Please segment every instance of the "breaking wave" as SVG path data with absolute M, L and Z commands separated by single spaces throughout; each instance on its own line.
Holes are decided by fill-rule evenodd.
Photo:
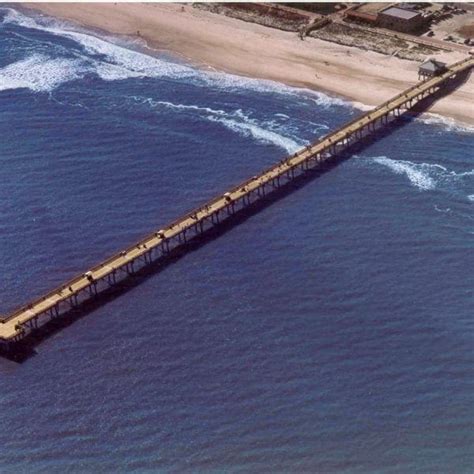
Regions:
M 8 65 L 0 70 L 0 91 L 12 89 L 25 88 L 38 92 L 46 92 L 52 90 L 62 83 L 79 78 L 84 70 L 80 61 L 63 58 L 52 59 L 39 54 L 35 54 L 30 57 Z
M 254 121 L 250 120 L 246 121 L 239 121 L 232 119 L 219 117 L 209 116 L 209 120 L 222 124 L 227 128 L 245 137 L 250 137 L 261 143 L 272 144 L 284 149 L 290 154 L 295 152 L 305 145 L 299 143 L 292 139 L 279 134 L 273 131 L 264 128 L 260 126 Z
M 210 108 L 196 105 L 177 104 L 167 101 L 158 101 L 151 99 L 142 99 L 135 97 L 134 100 L 141 103 L 145 103 L 153 107 L 164 107 L 178 111 L 196 114 L 201 118 L 222 125 L 228 129 L 242 136 L 251 138 L 260 143 L 275 145 L 285 150 L 290 154 L 293 153 L 309 143 L 295 136 L 293 129 L 291 132 L 289 126 L 282 126 L 273 120 L 270 121 L 258 120 L 247 115 L 240 109 L 230 112 Z M 289 131 L 292 136 L 287 136 Z
M 429 172 L 426 168 L 433 165 L 418 165 L 409 161 L 395 160 L 385 157 L 378 157 L 373 159 L 374 162 L 387 167 L 397 174 L 403 174 L 407 176 L 411 183 L 421 190 L 435 189 L 436 184 L 435 180 L 431 177 Z
M 21 81 L 16 82 L 16 72 L 12 80 L 9 75 L 1 78 L 0 90 L 22 87 L 26 84 L 34 84 L 29 88 L 35 91 L 50 91 L 64 82 L 84 77 L 86 73 L 95 74 L 106 82 L 134 78 L 162 78 L 183 79 L 198 86 L 215 87 L 231 91 L 246 90 L 263 93 L 272 93 L 304 97 L 309 105 L 313 104 L 325 108 L 336 106 L 353 107 L 366 112 L 374 107 L 332 96 L 316 91 L 288 86 L 274 81 L 249 78 L 211 70 L 199 70 L 178 62 L 164 60 L 134 49 L 136 42 L 116 37 L 108 36 L 98 37 L 85 30 L 81 30 L 66 22 L 47 17 L 31 17 L 11 8 L 0 8 L 0 11 L 6 12 L 2 22 L 15 24 L 22 27 L 39 30 L 74 41 L 82 50 L 75 53 L 76 59 L 45 57 L 43 69 L 37 63 L 32 70 L 26 69 L 21 73 Z M 427 124 L 441 126 L 444 130 L 465 133 L 474 133 L 474 127 L 431 113 L 417 119 Z M 22 68 L 24 64 L 37 62 L 38 56 L 32 56 L 12 67 Z
M 98 73 L 104 72 L 105 80 L 123 79 L 126 72 L 129 77 L 145 76 L 150 77 L 173 76 L 186 73 L 193 74 L 193 70 L 186 66 L 161 60 L 143 53 L 115 44 L 112 40 L 118 41 L 118 38 L 106 38 L 102 39 L 85 32 L 75 30 L 66 23 L 55 19 L 47 18 L 32 18 L 12 9 L 7 9 L 7 13 L 4 19 L 4 23 L 12 23 L 23 27 L 47 32 L 54 35 L 70 39 L 79 44 L 86 53 L 92 56 L 84 59 L 94 59 L 98 64 Z M 109 68 L 106 66 L 114 66 Z
M 442 213 L 450 213 L 451 211 L 451 209 L 449 208 L 440 208 L 439 206 L 435 205 L 434 208 L 437 212 Z
M 209 70 L 198 70 L 180 63 L 160 59 L 156 57 L 130 48 L 136 46 L 129 40 L 125 41 L 120 38 L 107 36 L 100 38 L 85 31 L 81 31 L 66 22 L 51 18 L 44 17 L 32 18 L 10 8 L 4 8 L 0 10 L 7 12 L 3 20 L 4 23 L 11 23 L 27 28 L 43 31 L 72 40 L 78 44 L 86 55 L 80 56 L 84 62 L 83 68 L 95 73 L 102 79 L 106 81 L 120 80 L 139 77 L 164 77 L 185 79 L 197 85 L 217 87 L 222 89 L 235 90 L 248 90 L 264 93 L 273 93 L 299 96 L 303 93 L 307 96 L 308 104 L 313 103 L 323 107 L 328 107 L 333 105 L 350 106 L 350 102 L 318 92 L 289 86 L 269 80 L 255 79 Z
M 314 103 L 319 106 L 325 107 L 340 106 L 349 107 L 362 108 L 361 104 L 360 104 L 346 100 L 345 99 L 332 96 L 319 92 L 315 91 L 311 91 L 311 96 L 310 100 Z
M 218 110 L 207 107 L 199 106 L 195 105 L 177 104 L 167 101 L 159 101 L 151 99 L 150 98 L 146 99 L 135 98 L 136 102 L 146 103 L 153 107 L 158 107 L 162 106 L 168 108 L 180 111 L 185 111 L 201 113 L 209 113 L 217 115 L 226 115 L 226 112 L 223 110 Z
M 418 120 L 425 124 L 439 126 L 445 131 L 471 134 L 474 133 L 474 127 L 464 123 L 460 122 L 448 117 L 444 117 L 437 114 L 431 113 L 427 113 L 417 119 Z
M 468 176 L 474 176 L 474 169 L 466 172 L 462 172 L 458 173 L 450 170 L 443 166 L 438 164 L 418 163 L 414 163 L 409 161 L 391 159 L 385 156 L 371 158 L 370 161 L 386 167 L 395 173 L 401 175 L 405 175 L 414 186 L 421 190 L 431 190 L 441 185 L 450 184 Z

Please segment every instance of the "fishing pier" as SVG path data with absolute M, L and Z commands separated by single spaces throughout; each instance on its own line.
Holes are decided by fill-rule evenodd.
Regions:
M 4 350 L 12 350 L 26 337 L 50 321 L 59 318 L 134 274 L 145 267 L 165 259 L 176 249 L 215 226 L 301 175 L 335 158 L 344 150 L 414 107 L 418 102 L 436 93 L 462 72 L 466 72 L 474 66 L 474 58 L 471 57 L 447 67 L 442 74 L 422 81 L 375 108 L 279 162 L 270 168 L 238 185 L 149 235 L 140 241 L 105 260 L 46 294 L 20 307 L 0 320 L 0 347 Z

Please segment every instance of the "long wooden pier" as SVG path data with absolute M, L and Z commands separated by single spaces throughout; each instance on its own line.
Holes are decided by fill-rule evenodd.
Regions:
M 222 221 L 243 209 L 302 174 L 332 159 L 343 150 L 413 107 L 421 100 L 437 92 L 460 73 L 466 71 L 474 66 L 474 58 L 470 58 L 451 65 L 443 74 L 420 82 L 377 107 L 276 164 L 270 168 L 240 184 L 185 215 L 149 235 L 137 243 L 125 249 L 44 295 L 22 306 L 1 320 L 0 325 L 0 346 L 7 350 L 12 349 L 24 338 L 49 321 L 58 318 L 133 274 L 144 267 L 165 258 L 175 249 L 197 236 L 202 234 Z

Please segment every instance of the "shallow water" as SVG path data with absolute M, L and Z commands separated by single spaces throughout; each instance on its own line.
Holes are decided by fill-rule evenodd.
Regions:
M 472 308 L 473 258 L 473 133 L 468 129 L 432 116 L 407 124 L 252 217 L 39 345 L 37 355 L 21 365 L 0 359 L 1 472 L 123 472 L 127 471 L 242 472 L 472 472 L 474 465 L 474 369 Z M 9 8 L 0 10 L 0 162 L 0 254 L 3 264 L 0 311 L 4 312 L 49 289 L 211 197 L 259 171 L 360 113 L 345 101 L 268 82 L 198 71 L 169 57 L 150 57 L 115 38 L 112 42 L 49 20 L 33 19 Z

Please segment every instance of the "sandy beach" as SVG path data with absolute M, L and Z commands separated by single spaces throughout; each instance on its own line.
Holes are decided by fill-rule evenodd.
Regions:
M 405 60 L 355 48 L 311 38 L 301 41 L 296 34 L 254 24 L 195 9 L 191 5 L 175 4 L 154 4 L 42 3 L 24 5 L 49 15 L 73 21 L 85 26 L 99 29 L 115 34 L 142 37 L 150 47 L 176 53 L 197 65 L 251 77 L 270 79 L 291 85 L 300 86 L 335 94 L 366 105 L 377 105 L 418 81 L 417 62 Z M 430 111 L 474 126 L 474 82 L 472 78 L 453 94 L 437 102 Z M 450 64 L 464 58 L 464 54 L 457 52 L 443 52 L 433 57 Z

